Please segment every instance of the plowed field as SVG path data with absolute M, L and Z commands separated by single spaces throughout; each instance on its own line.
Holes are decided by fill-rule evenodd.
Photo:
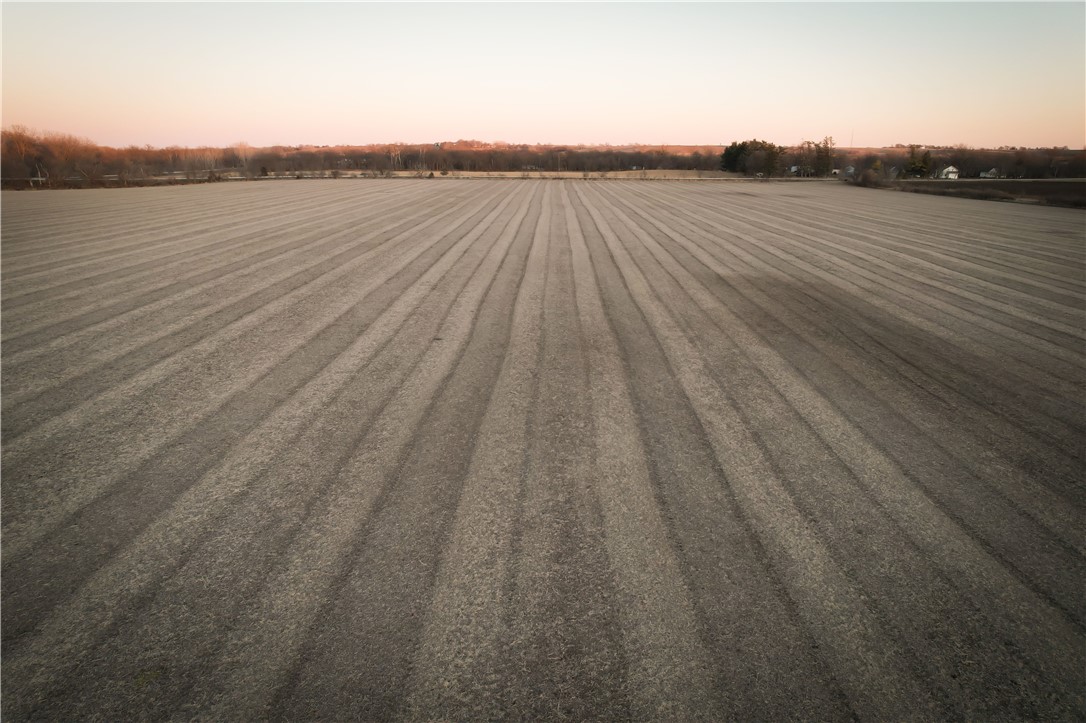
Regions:
M 880 192 L 832 184 L 400 179 L 241 183 L 179 188 L 3 193 L 3 418 L 3 718 L 386 719 L 390 718 L 897 719 L 1078 718 L 1086 711 L 1086 466 L 1086 216 L 1083 211 Z

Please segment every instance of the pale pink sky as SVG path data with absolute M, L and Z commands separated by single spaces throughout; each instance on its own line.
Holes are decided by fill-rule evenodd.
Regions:
M 3 124 L 73 133 L 107 145 L 354 144 L 472 139 L 533 143 L 622 143 L 715 144 L 756 137 L 787 145 L 832 134 L 840 145 L 877 146 L 901 143 L 1083 147 L 1086 142 L 1086 3 L 1073 3 L 455 4 L 38 4 L 3 2 Z

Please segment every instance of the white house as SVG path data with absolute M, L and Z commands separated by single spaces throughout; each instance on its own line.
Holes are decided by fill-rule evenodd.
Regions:
M 959 179 L 959 169 L 954 166 L 948 166 L 940 171 L 937 177 L 940 179 Z

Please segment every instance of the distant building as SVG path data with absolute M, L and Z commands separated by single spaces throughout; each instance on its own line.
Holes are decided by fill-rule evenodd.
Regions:
M 984 171 L 980 172 L 979 177 L 982 178 L 1000 178 L 1000 174 L 998 168 L 993 168 L 988 171 Z
M 959 178 L 959 169 L 954 166 L 947 166 L 938 173 L 937 178 L 942 179 L 948 179 L 955 180 Z

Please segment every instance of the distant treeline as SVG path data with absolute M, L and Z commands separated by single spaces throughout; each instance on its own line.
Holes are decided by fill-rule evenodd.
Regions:
M 911 145 L 882 149 L 868 149 L 850 154 L 847 163 L 853 166 L 857 177 L 865 173 L 887 180 L 937 177 L 945 169 L 952 166 L 958 170 L 960 178 L 1053 179 L 1086 178 L 1086 151 L 1063 148 L 1025 148 L 977 149 L 961 146 L 939 148 Z
M 5 181 L 30 179 L 43 186 L 60 186 L 104 180 L 133 181 L 169 177 L 200 181 L 233 174 L 251 178 L 268 177 L 364 175 L 383 176 L 395 171 L 440 172 L 460 171 L 509 172 L 543 171 L 602 172 L 649 169 L 720 170 L 720 156 L 713 154 L 578 148 L 574 147 L 503 146 L 465 149 L 447 148 L 444 144 L 349 147 L 253 147 L 243 143 L 227 147 L 107 147 L 67 134 L 39 134 L 17 126 L 3 130 L 0 173 Z
M 924 147 L 916 144 L 877 149 L 837 149 L 831 136 L 819 141 L 805 141 L 797 146 L 785 147 L 757 139 L 730 143 L 721 156 L 721 169 L 750 175 L 779 176 L 785 175 L 819 177 L 834 175 L 850 178 L 889 180 L 938 177 L 948 166 L 957 169 L 959 178 L 1010 178 L 1025 179 L 1086 178 L 1086 150 L 1073 150 L 1066 148 L 1022 148 L 976 149 L 962 145 L 950 147 Z
M 3 130 L 0 148 L 0 173 L 6 185 L 35 185 L 55 187 L 101 183 L 138 183 L 158 179 L 215 180 L 224 176 L 263 177 L 387 175 L 393 172 L 414 171 L 422 174 L 461 171 L 514 173 L 559 171 L 595 173 L 619 171 L 688 170 L 709 171 L 724 170 L 752 176 L 825 176 L 841 172 L 851 165 L 856 175 L 869 170 L 885 177 L 924 176 L 950 164 L 958 168 L 962 177 L 978 177 L 995 172 L 1001 178 L 1062 178 L 1086 176 L 1086 152 L 1066 149 L 1020 149 L 922 148 L 914 146 L 856 151 L 835 148 L 832 138 L 785 147 L 757 140 L 732 143 L 721 155 L 710 152 L 549 146 L 504 145 L 465 147 L 461 144 L 400 145 L 348 147 L 282 146 L 259 148 L 242 143 L 227 147 L 107 147 L 67 134 L 41 134 L 17 125 Z

